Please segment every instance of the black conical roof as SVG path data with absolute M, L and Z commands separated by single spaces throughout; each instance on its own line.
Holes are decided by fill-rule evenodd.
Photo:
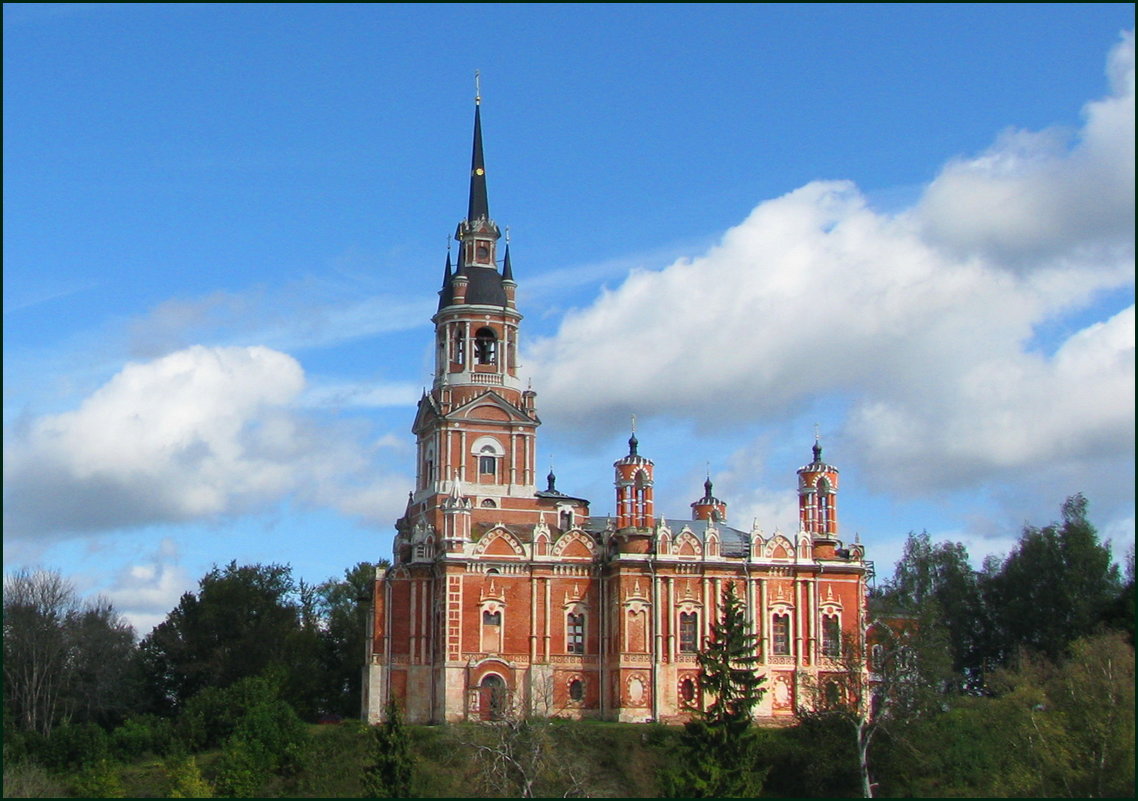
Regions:
M 476 99 L 475 112 L 470 189 L 467 220 L 473 222 L 479 219 L 489 219 L 488 201 L 480 117 L 480 104 Z

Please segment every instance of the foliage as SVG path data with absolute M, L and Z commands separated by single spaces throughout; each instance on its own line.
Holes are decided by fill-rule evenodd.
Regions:
M 411 797 L 411 785 L 413 765 L 409 749 L 409 740 L 403 725 L 401 714 L 398 706 L 392 698 L 386 706 L 384 723 L 371 728 L 370 735 L 371 762 L 364 771 L 363 783 L 366 797 L 383 798 L 402 798 Z
M 220 761 L 215 783 L 219 795 L 230 797 L 255 797 L 262 795 L 261 789 L 270 776 L 272 769 L 272 756 L 259 742 L 251 742 L 242 737 L 235 736 L 226 741 Z
M 1016 547 L 990 582 L 989 597 L 1000 638 L 1000 647 L 994 655 L 1005 664 L 1023 648 L 1043 654 L 1052 659 L 1059 657 L 1071 641 L 1094 633 L 1105 611 L 1120 591 L 1118 567 L 1112 564 L 1109 548 L 1100 542 L 1096 531 L 1088 520 L 1086 499 L 1080 494 L 1067 499 L 1062 508 L 1063 524 L 1052 524 L 1041 529 L 1029 526 L 1025 528 Z
M 177 735 L 187 749 L 195 751 L 217 746 L 236 731 L 241 720 L 256 708 L 277 703 L 280 693 L 281 677 L 273 671 L 265 675 L 245 678 L 226 688 L 206 688 L 189 700 L 177 721 Z
M 993 695 L 959 698 L 943 713 L 918 720 L 908 729 L 903 743 L 891 743 L 879 765 L 882 784 L 891 795 L 957 797 L 1014 796 L 1041 797 L 1055 796 L 1132 797 L 1134 793 L 1135 733 L 1134 722 L 1134 653 L 1122 634 L 1112 633 L 1076 641 L 1071 648 L 1071 656 L 1056 662 L 1040 656 L 1025 656 L 1016 667 L 998 671 L 991 680 Z
M 127 695 L 121 689 L 132 658 L 134 633 L 106 600 L 98 599 L 86 604 L 80 603 L 73 586 L 54 571 L 22 569 L 4 578 L 4 683 L 5 721 L 22 729 L 49 736 L 54 726 L 63 720 L 117 722 Z
M 711 637 L 698 655 L 701 691 L 711 697 L 711 703 L 696 712 L 695 719 L 686 724 L 681 739 L 678 766 L 666 776 L 665 794 L 671 797 L 749 797 L 759 794 L 767 770 L 758 765 L 760 739 L 751 727 L 753 709 L 762 698 L 765 676 L 756 673 L 754 667 L 760 661 L 756 653 L 756 639 L 746 619 L 742 601 L 736 595 L 733 582 L 728 582 L 722 597 L 722 618 L 712 626 Z
M 319 618 L 323 676 L 321 683 L 322 693 L 320 697 L 321 711 L 346 716 L 358 714 L 361 707 L 362 672 L 360 663 L 368 630 L 368 616 L 371 607 L 372 587 L 377 569 L 388 567 L 387 559 L 376 562 L 360 562 L 344 572 L 343 580 L 328 579 L 315 589 L 315 608 Z
M 114 754 L 122 761 L 149 755 L 164 755 L 170 753 L 174 746 L 175 734 L 174 725 L 171 720 L 153 715 L 144 714 L 129 717 L 111 733 Z
M 125 796 L 121 781 L 116 766 L 105 759 L 101 759 L 83 770 L 72 784 L 72 794 L 78 797 L 95 798 L 121 798 Z
M 207 688 L 224 688 L 241 679 L 265 673 L 269 669 L 278 668 L 286 678 L 284 697 L 307 716 L 314 716 L 319 672 L 315 667 L 315 628 L 305 625 L 302 603 L 288 565 L 238 565 L 233 561 L 223 569 L 215 566 L 200 580 L 198 593 L 185 593 L 174 610 L 141 642 L 140 653 L 145 685 L 153 710 L 165 713 L 180 710 L 187 700 Z
M 41 765 L 25 760 L 12 759 L 6 748 L 3 763 L 3 798 L 40 798 L 63 797 L 64 789 L 57 778 L 49 773 Z
M 167 759 L 163 766 L 168 784 L 165 795 L 174 798 L 209 798 L 213 796 L 213 788 L 203 776 L 195 758 L 187 755 L 175 755 Z
M 893 619 L 899 616 L 920 617 L 936 625 L 947 649 L 962 688 L 976 689 L 982 686 L 986 659 L 992 648 L 993 625 L 985 601 L 981 576 L 972 569 L 967 550 L 962 543 L 944 542 L 933 544 L 927 531 L 918 535 L 909 533 L 901 560 L 897 562 L 893 578 L 871 600 L 871 610 L 876 618 Z
M 63 771 L 70 769 L 84 769 L 110 757 L 110 738 L 101 727 L 93 723 L 82 723 L 61 726 L 57 726 L 49 737 L 38 740 L 30 753 L 32 757 L 50 770 Z
M 847 722 L 832 716 L 806 716 L 794 726 L 770 731 L 767 735 L 763 758 L 771 767 L 764 783 L 763 794 L 779 797 L 815 797 L 828 798 L 859 797 L 862 793 L 855 742 L 849 735 Z

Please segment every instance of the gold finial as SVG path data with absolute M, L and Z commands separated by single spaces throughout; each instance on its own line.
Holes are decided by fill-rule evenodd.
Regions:
M 632 434 L 636 434 L 636 415 L 632 413 L 631 418 L 631 430 Z
M 820 441 L 820 428 L 818 423 L 815 423 L 814 425 L 815 441 L 818 442 Z
M 507 246 L 510 242 L 510 229 L 508 225 L 505 228 L 505 239 Z
M 480 92 L 480 72 L 476 69 L 474 74 L 475 86 L 475 101 L 476 105 L 480 104 L 481 97 Z

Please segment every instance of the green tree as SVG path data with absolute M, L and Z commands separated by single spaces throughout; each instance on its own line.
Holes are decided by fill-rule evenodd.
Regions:
M 366 797 L 381 798 L 411 798 L 411 786 L 413 771 L 413 763 L 408 735 L 404 728 L 399 707 L 392 698 L 386 706 L 384 722 L 371 728 L 369 735 L 370 763 L 364 770 L 363 784 Z
M 345 571 L 342 580 L 330 579 L 316 587 L 315 605 L 319 619 L 320 637 L 324 674 L 321 702 L 322 711 L 347 716 L 358 715 L 360 711 L 362 679 L 361 661 L 368 630 L 368 616 L 371 606 L 373 584 L 377 569 L 388 567 L 387 559 L 376 562 L 360 562 Z
M 1121 590 L 1118 567 L 1112 563 L 1109 547 L 1100 542 L 1096 530 L 1087 518 L 1087 500 L 1079 494 L 1067 499 L 1062 507 L 1063 523 L 1054 523 L 1043 528 L 1025 527 L 1016 547 L 1003 563 L 1000 571 L 989 580 L 987 590 L 999 635 L 999 644 L 993 655 L 1005 664 L 1025 648 L 1056 660 L 1073 640 L 1093 634 Z
M 951 656 L 952 666 L 963 688 L 978 689 L 982 684 L 994 624 L 985 603 L 981 584 L 983 576 L 972 569 L 967 550 L 963 544 L 950 542 L 932 543 L 928 533 L 909 533 L 902 557 L 896 564 L 893 578 L 871 597 L 871 610 L 875 618 L 888 619 L 923 617 L 933 622 L 941 629 Z
M 768 768 L 759 768 L 760 740 L 752 725 L 752 715 L 764 692 L 765 677 L 754 670 L 760 659 L 756 653 L 756 637 L 751 630 L 742 601 L 737 597 L 733 582 L 728 582 L 722 596 L 722 615 L 712 627 L 711 636 L 698 654 L 701 693 L 711 702 L 696 712 L 694 718 L 686 724 L 680 739 L 680 756 L 677 766 L 665 776 L 664 790 L 667 797 L 751 797 L 759 794 Z
M 209 687 L 224 688 L 243 678 L 260 675 L 273 668 L 286 678 L 282 696 L 302 714 L 310 718 L 315 716 L 321 673 L 316 642 L 318 635 L 315 626 L 306 626 L 302 600 L 288 566 L 259 564 L 239 566 L 233 561 L 224 568 L 213 567 L 200 581 L 198 593 L 185 593 L 177 605 L 140 645 L 142 672 L 152 711 L 167 714 L 181 709 L 189 698 Z

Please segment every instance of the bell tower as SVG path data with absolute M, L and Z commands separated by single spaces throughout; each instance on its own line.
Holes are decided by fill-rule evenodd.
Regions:
M 813 539 L 836 539 L 838 530 L 836 497 L 838 488 L 838 469 L 822 461 L 822 449 L 817 436 L 813 449 L 813 461 L 798 470 L 799 482 L 800 530 L 811 535 Z
M 448 248 L 437 312 L 431 319 L 435 327 L 435 360 L 432 386 L 421 398 L 412 430 L 417 440 L 417 478 L 403 522 L 405 528 L 420 520 L 441 532 L 446 526 L 444 511 L 457 509 L 456 486 L 478 507 L 502 510 L 511 506 L 508 499 L 525 499 L 532 505 L 535 488 L 536 429 L 540 423 L 535 412 L 535 393 L 523 387 L 517 371 L 519 328 L 522 317 L 515 305 L 516 289 L 508 240 L 498 259 L 501 231 L 490 215 L 481 118 L 481 97 L 476 95 L 467 215 L 455 228 L 458 261 L 453 262 Z

